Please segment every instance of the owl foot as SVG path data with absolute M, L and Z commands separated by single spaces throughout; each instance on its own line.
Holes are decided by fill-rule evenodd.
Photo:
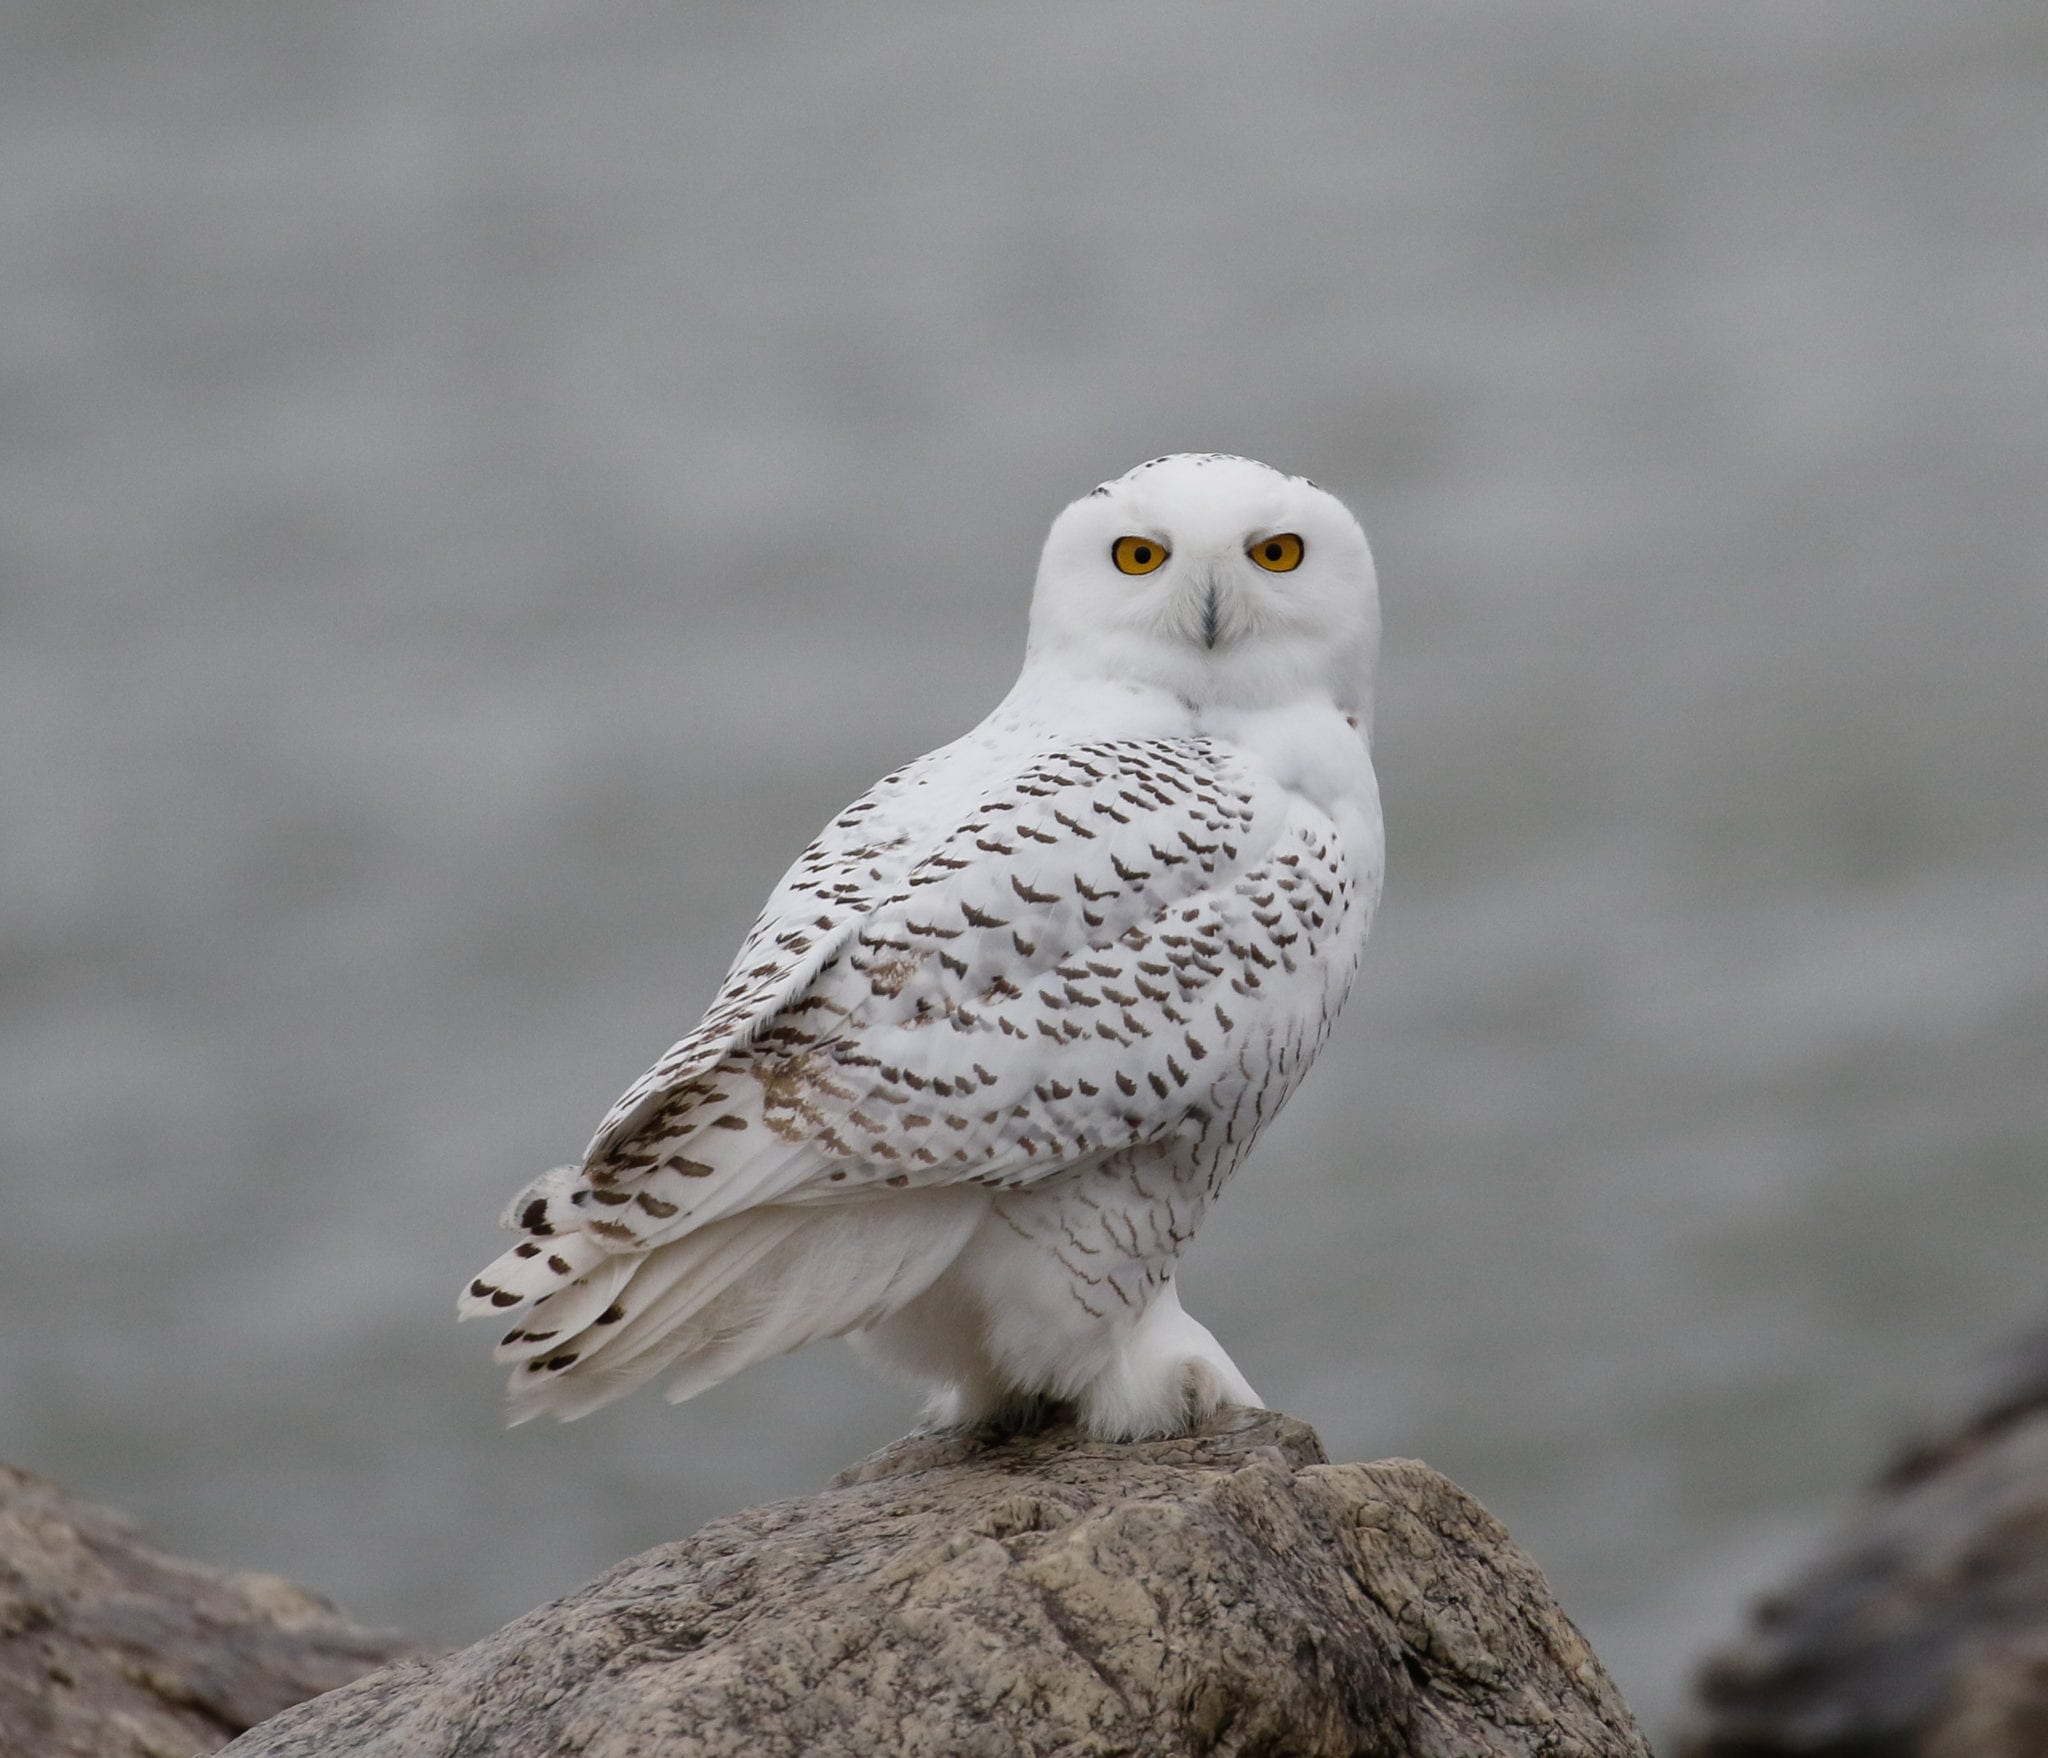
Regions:
M 1088 1433 L 1100 1439 L 1131 1440 L 1186 1434 L 1199 1428 L 1224 1407 L 1263 1408 L 1262 1401 L 1210 1332 L 1182 1310 L 1170 1283 L 1136 1326 L 1107 1370 L 1082 1389 L 1077 1399 L 1079 1422 Z

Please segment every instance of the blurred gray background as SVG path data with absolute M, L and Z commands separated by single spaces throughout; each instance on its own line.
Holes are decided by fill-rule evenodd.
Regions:
M 635 1550 L 749 1501 L 802 1491 L 909 1423 L 912 1400 L 827 1345 L 676 1411 L 650 1398 L 568 1428 L 498 1429 L 499 1376 L 451 1308 L 515 1185 L 579 1148 L 612 1094 L 695 1018 L 766 888 L 826 815 L 886 768 L 963 730 L 1008 684 L 1042 527 L 1068 497 L 1158 451 L 1227 448 L 1316 476 L 1360 510 L 1382 559 L 1388 636 L 1379 729 L 1392 881 L 1363 984 L 1322 1066 L 1206 1228 L 1183 1285 L 1256 1383 L 1346 1456 L 1424 1455 L 1508 1520 L 1653 1724 L 1668 1722 L 1693 1656 L 1986 1342 L 2034 1310 L 2048 1253 L 2048 694 L 2048 9 L 1985 3 L 990 5 L 11 0 L 0 13 L 0 912 L 1 1452 L 132 1509 L 175 1548 L 300 1576 L 368 1617 L 469 1637 Z

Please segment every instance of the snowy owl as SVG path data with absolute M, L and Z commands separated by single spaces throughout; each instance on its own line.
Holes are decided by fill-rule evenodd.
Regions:
M 575 1417 L 658 1377 L 677 1401 L 810 1340 L 837 1335 L 930 1390 L 936 1421 L 981 1421 L 1057 1400 L 1104 1439 L 1171 1434 L 1257 1395 L 1209 1331 L 1181 1308 L 1173 1274 L 1211 1202 L 1310 1066 L 1352 984 L 1382 882 L 1384 832 L 1368 739 L 1379 624 L 1375 570 L 1361 527 L 1340 502 L 1309 482 L 1231 455 L 1155 458 L 1078 499 L 1054 521 L 1039 564 L 1021 676 L 976 729 L 889 775 L 830 823 L 775 888 L 706 1017 L 618 1099 L 578 1164 L 549 1171 L 511 1202 L 502 1223 L 522 1236 L 466 1288 L 464 1316 L 524 1308 L 496 1350 L 512 1366 L 512 1417 Z

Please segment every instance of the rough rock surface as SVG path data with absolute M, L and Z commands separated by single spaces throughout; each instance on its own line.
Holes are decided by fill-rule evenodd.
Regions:
M 218 1748 L 235 1735 L 286 1707 L 352 1679 L 419 1644 L 356 1627 L 325 1602 L 274 1576 L 226 1573 L 161 1553 L 148 1545 L 125 1519 L 39 1478 L 0 1464 L 0 1758 L 181 1758 Z
M 1211 1754 L 1603 1757 L 1648 1754 L 1626 1706 L 1534 1567 L 1485 1511 L 1444 1478 L 1413 1462 L 1329 1466 L 1312 1431 L 1282 1415 L 1236 1412 L 1199 1438 L 1130 1445 L 1090 1443 L 1066 1427 L 1006 1441 L 956 1431 L 902 1441 L 847 1473 L 825 1494 L 748 1511 L 620 1565 L 582 1590 L 441 1661 L 402 1663 L 282 1715 L 232 1745 L 233 1758 L 528 1758 L 571 1752 L 589 1758 L 812 1755 Z
M 1966 1414 L 1914 1446 L 1884 1475 L 1847 1526 L 1794 1580 L 1759 1604 L 1743 1634 L 1701 1669 L 1696 1724 L 1682 1744 L 1689 1758 L 2048 1758 L 2048 1324 L 2009 1350 Z

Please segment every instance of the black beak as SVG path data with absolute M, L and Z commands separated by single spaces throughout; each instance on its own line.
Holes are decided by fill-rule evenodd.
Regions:
M 1206 588 L 1202 609 L 1202 630 L 1205 647 L 1211 650 L 1215 647 L 1219 631 L 1220 602 L 1218 586 L 1212 581 Z

